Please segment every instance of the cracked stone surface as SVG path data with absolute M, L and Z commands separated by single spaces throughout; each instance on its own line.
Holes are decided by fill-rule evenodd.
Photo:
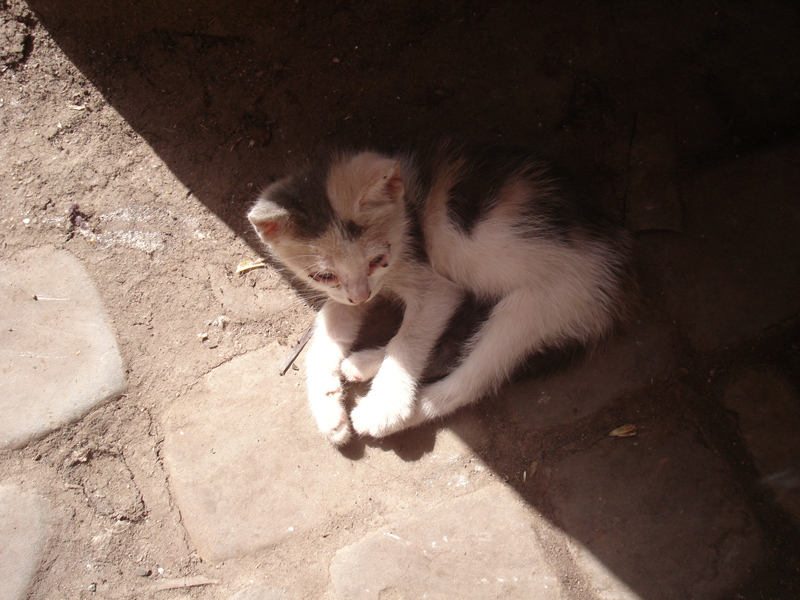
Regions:
M 119 396 L 125 390 L 126 378 L 117 344 L 102 302 L 88 274 L 79 261 L 67 252 L 44 247 L 24 251 L 0 263 L 0 383 L 3 390 L 0 396 L 0 448 L 18 448 L 82 416 L 94 407 Z
M 542 484 L 552 493 L 555 520 L 574 540 L 585 547 L 577 553 L 613 573 L 638 595 L 649 600 L 672 598 L 718 598 L 730 593 L 741 580 L 743 573 L 753 572 L 764 558 L 761 530 L 722 460 L 706 447 L 700 433 L 675 419 L 662 419 L 638 424 L 638 436 L 627 438 L 605 437 L 586 451 L 573 453 L 555 462 L 543 476 Z
M 243 589 L 230 598 L 230 600 L 286 600 L 286 596 L 279 590 L 277 590 L 263 586 L 256 586 Z
M 772 370 L 751 368 L 739 373 L 724 393 L 723 400 L 725 407 L 737 413 L 739 426 L 756 466 L 762 475 L 761 483 L 771 489 L 782 506 L 789 512 L 796 523 L 800 526 L 800 436 L 800 400 L 797 389 L 778 373 Z
M 800 183 L 800 146 L 789 145 L 742 159 L 699 175 L 687 183 L 683 193 L 688 236 L 663 240 L 665 287 L 673 311 L 682 320 L 692 344 L 699 350 L 708 351 L 746 339 L 800 312 L 800 243 L 800 209 L 795 197 Z M 721 210 L 710 198 L 726 197 L 725 209 Z
M 7 600 L 22 600 L 28 597 L 28 590 L 35 572 L 41 560 L 42 553 L 50 533 L 49 507 L 44 499 L 21 491 L 16 486 L 0 486 L 0 563 L 0 598 Z
M 525 430 L 543 430 L 579 419 L 600 409 L 622 395 L 632 393 L 649 385 L 669 371 L 675 361 L 666 332 L 652 325 L 639 322 L 632 326 L 627 335 L 612 341 L 608 347 L 575 367 L 543 379 L 534 377 L 525 379 L 508 386 L 502 390 L 496 402 L 507 404 L 515 421 Z
M 546 552 L 536 533 L 537 521 L 541 519 L 503 484 L 491 484 L 481 490 L 396 521 L 338 552 L 331 563 L 331 577 L 338 598 L 358 600 L 393 598 L 452 598 L 475 599 L 494 598 L 552 600 L 563 598 L 559 578 L 548 562 Z
M 798 490 L 789 452 L 799 437 L 793 425 L 800 387 L 800 2 L 120 2 L 115 0 L 4 0 L 0 9 L 0 394 L 7 394 L 12 366 L 38 386 L 65 377 L 11 412 L 0 399 L 0 481 L 48 502 L 52 526 L 24 600 L 347 600 L 348 581 L 332 581 L 334 558 L 352 550 L 366 574 L 379 572 L 367 550 L 396 539 L 374 534 L 480 532 L 490 514 L 509 536 L 487 553 L 513 559 L 517 544 L 558 581 L 560 600 L 796 600 L 800 598 L 800 531 L 786 514 Z M 602 355 L 548 380 L 522 379 L 488 400 L 436 425 L 378 442 L 360 441 L 340 454 L 315 432 L 298 371 L 278 379 L 274 372 L 314 315 L 269 261 L 260 269 L 236 273 L 243 259 L 254 260 L 264 252 L 244 214 L 262 187 L 326 148 L 427 146 L 437 136 L 533 145 L 585 184 L 585 191 L 634 228 L 646 326 L 617 340 Z M 19 311 L 34 325 L 48 295 L 30 283 L 76 279 L 59 259 L 64 252 L 22 253 L 39 246 L 69 251 L 88 270 L 113 324 L 127 377 L 125 395 L 71 418 L 46 409 L 30 420 L 38 428 L 7 445 L 3 427 L 69 391 L 65 374 L 54 359 L 70 349 L 71 330 L 55 312 L 35 344 L 64 344 L 50 355 L 8 337 L 25 330 L 7 320 Z M 394 554 L 375 578 L 384 600 L 421 599 L 407 579 L 379 580 L 398 571 Z M 413 571 L 446 596 L 446 572 Z M 636 424 L 637 436 L 613 440 L 607 433 L 623 424 Z M 214 584 L 155 592 L 155 587 L 213 580 Z M 37 523 L 36 512 L 21 508 L 22 527 Z M 474 574 L 435 558 L 464 581 Z M 421 567 L 419 555 L 409 554 L 409 568 Z M 521 512 L 530 528 L 514 528 Z
M 170 483 L 187 528 L 201 555 L 207 560 L 220 561 L 268 547 L 309 529 L 324 527 L 336 516 L 363 509 L 374 515 L 406 508 L 427 506 L 445 486 L 456 496 L 476 489 L 491 476 L 481 465 L 472 448 L 463 438 L 478 446 L 482 439 L 481 425 L 466 412 L 453 423 L 453 430 L 435 430 L 423 427 L 397 436 L 383 443 L 356 444 L 349 451 L 359 454 L 356 461 L 334 450 L 318 431 L 307 408 L 304 387 L 299 373 L 291 369 L 284 378 L 276 373 L 288 349 L 276 343 L 233 360 L 211 372 L 199 388 L 175 401 L 165 417 L 164 460 L 170 475 Z M 418 486 L 418 493 L 408 495 L 409 485 Z
M 641 112 L 637 115 L 634 135 L 631 145 L 626 196 L 626 211 L 625 218 L 626 226 L 633 231 L 664 230 L 683 232 L 683 216 L 676 179 L 675 125 L 672 118 Z

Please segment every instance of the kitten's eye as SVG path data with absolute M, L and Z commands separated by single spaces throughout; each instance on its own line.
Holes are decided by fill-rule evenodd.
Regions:
M 388 266 L 386 254 L 382 254 L 377 256 L 370 260 L 368 270 L 370 275 L 374 273 L 377 269 Z
M 319 273 L 312 274 L 308 276 L 319 282 L 326 283 L 335 283 L 337 279 L 335 274 L 327 272 L 321 272 Z

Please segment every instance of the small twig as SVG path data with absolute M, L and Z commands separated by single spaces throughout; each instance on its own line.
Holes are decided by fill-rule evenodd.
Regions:
M 309 340 L 313 332 L 314 324 L 312 323 L 305 332 L 297 344 L 296 344 L 287 358 L 282 364 L 279 369 L 279 373 L 282 377 L 288 370 L 297 358 Z
M 195 576 L 193 577 L 188 577 L 162 580 L 154 584 L 150 587 L 151 591 L 163 591 L 209 585 L 214 585 L 218 583 L 217 581 L 209 579 L 203 576 Z

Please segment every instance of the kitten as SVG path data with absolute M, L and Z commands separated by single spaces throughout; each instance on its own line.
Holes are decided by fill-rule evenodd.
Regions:
M 336 153 L 268 186 L 247 216 L 274 256 L 312 288 L 329 296 L 319 313 L 307 358 L 307 383 L 310 406 L 321 432 L 336 445 L 346 444 L 354 432 L 378 438 L 447 414 L 496 390 L 528 356 L 550 349 L 590 345 L 605 337 L 625 313 L 629 273 L 630 238 L 624 231 L 594 216 L 568 194 L 544 164 L 527 151 L 498 149 L 473 154 L 446 143 L 424 157 L 412 154 L 387 155 L 369 151 Z M 467 297 L 487 308 L 478 328 L 463 347 L 457 366 L 435 382 L 422 377 L 438 343 Z M 399 330 L 386 346 L 350 353 L 366 313 L 378 296 L 399 299 L 405 312 Z M 343 382 L 372 381 L 370 390 L 349 413 L 345 412 Z

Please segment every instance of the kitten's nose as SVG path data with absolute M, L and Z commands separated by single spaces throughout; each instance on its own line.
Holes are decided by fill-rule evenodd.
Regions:
M 352 304 L 360 304 L 367 301 L 369 299 L 370 295 L 368 291 L 366 291 L 362 294 L 358 294 L 357 296 L 349 296 L 348 299 Z
M 360 304 L 367 301 L 370 297 L 370 292 L 368 286 L 360 286 L 356 288 L 349 290 L 348 297 L 348 301 L 352 304 Z

